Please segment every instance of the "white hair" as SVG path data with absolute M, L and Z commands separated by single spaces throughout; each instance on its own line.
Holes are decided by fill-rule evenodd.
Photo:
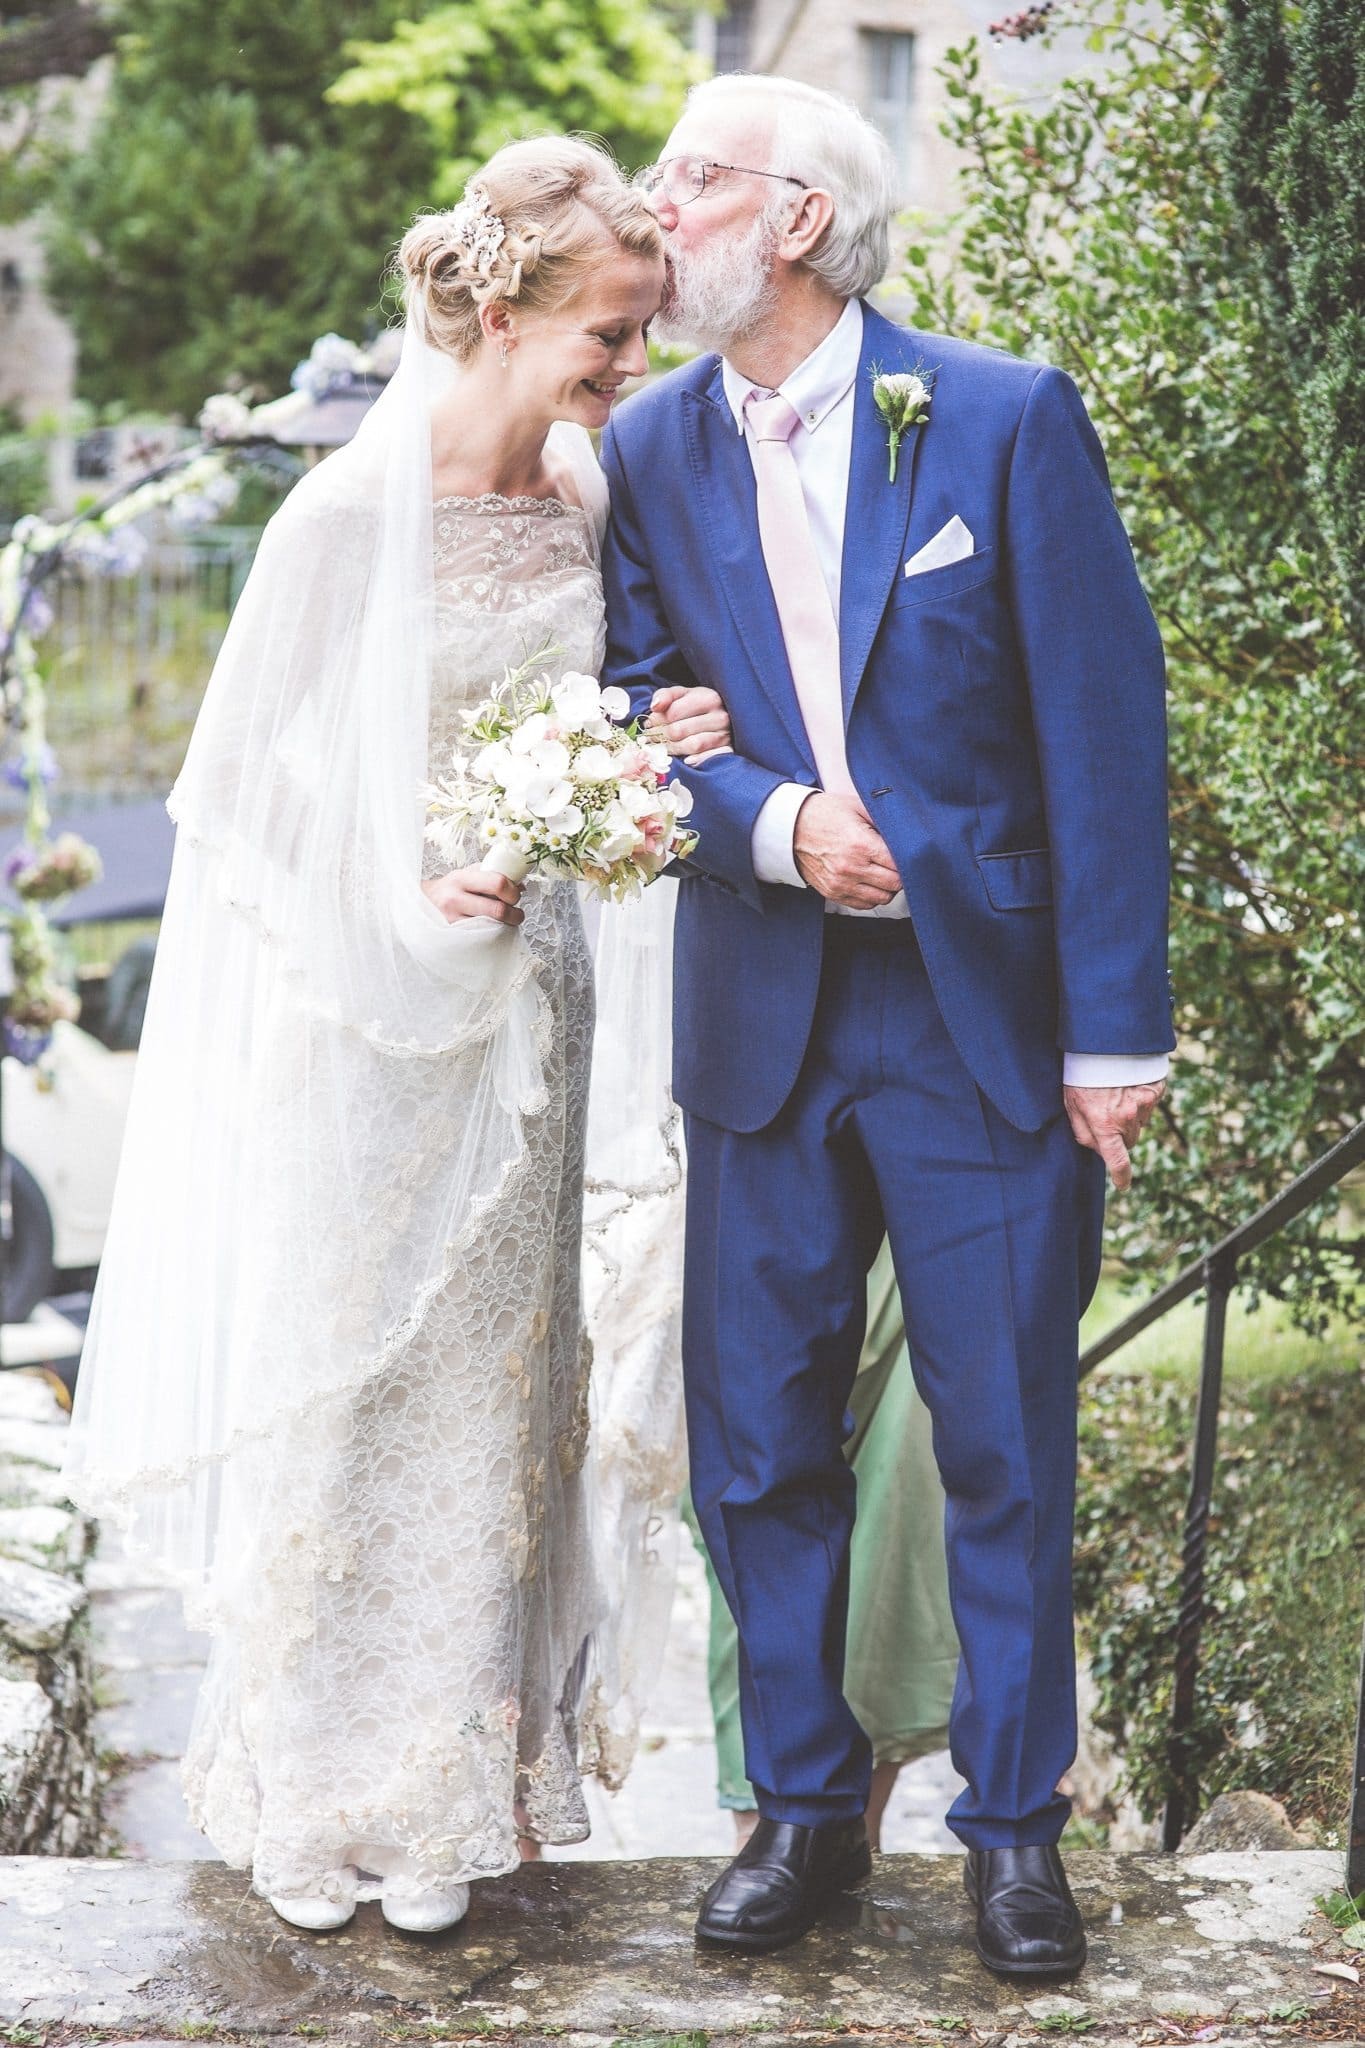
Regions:
M 881 281 L 889 263 L 889 224 L 899 204 L 897 171 L 893 153 L 883 136 L 852 102 L 832 93 L 783 76 L 728 72 L 691 88 L 687 106 L 742 101 L 771 113 L 775 123 L 768 168 L 829 192 L 835 204 L 830 229 L 804 263 L 837 297 L 863 297 Z

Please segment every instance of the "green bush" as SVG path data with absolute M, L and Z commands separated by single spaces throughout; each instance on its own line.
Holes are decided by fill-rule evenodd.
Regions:
M 10 408 L 0 408 L 0 531 L 7 532 L 20 517 L 45 510 L 48 498 L 48 437 L 26 430 Z
M 1248 225 L 1245 189 L 1265 157 L 1242 140 L 1235 184 L 1222 162 L 1248 91 L 1227 92 L 1222 0 L 1070 0 L 1065 23 L 1089 28 L 1097 61 L 1050 92 L 1010 106 L 988 85 L 977 46 L 949 53 L 943 75 L 965 206 L 949 232 L 907 253 L 914 321 L 1058 365 L 1076 378 L 1106 449 L 1116 494 L 1167 649 L 1170 685 L 1173 970 L 1180 1055 L 1130 1195 L 1111 1204 L 1109 1243 L 1133 1279 L 1154 1280 L 1208 1247 L 1344 1135 L 1365 1111 L 1365 808 L 1365 627 L 1352 537 L 1365 521 L 1341 502 L 1358 470 L 1347 454 L 1365 381 L 1365 322 L 1343 302 L 1353 255 L 1327 267 L 1319 228 L 1303 228 L 1304 152 L 1272 152 L 1268 176 L 1296 317 L 1289 328 Z M 1290 1303 L 1309 1328 L 1337 1309 L 1360 1313 L 1365 1238 L 1330 1197 L 1250 1256 L 1242 1277 Z M 1292 95 L 1295 120 L 1317 108 L 1310 150 L 1338 248 L 1365 192 L 1359 119 L 1335 118 L 1360 72 L 1303 51 Z
M 1186 1785 L 1190 1817 L 1221 1791 L 1258 1789 L 1283 1802 L 1294 1822 L 1339 1831 L 1349 1805 L 1365 1555 L 1360 1476 L 1365 1467 L 1365 1413 L 1358 1360 L 1332 1348 L 1316 1372 L 1226 1393 L 1209 1537 L 1208 1607 Z M 1120 1747 L 1126 1783 L 1146 1819 L 1155 1818 L 1164 1802 L 1182 1535 L 1194 1412 L 1193 1390 L 1183 1381 L 1108 1373 L 1087 1383 L 1082 1398 L 1076 1565 L 1077 1624 L 1100 1695 L 1096 1722 Z
M 95 403 L 194 417 L 205 397 L 234 378 L 267 394 L 279 391 L 315 336 L 331 328 L 359 339 L 378 320 L 378 290 L 389 252 L 431 185 L 436 168 L 428 141 L 401 111 L 334 108 L 325 93 L 345 64 L 341 48 L 348 37 L 387 35 L 403 10 L 397 0 L 120 0 L 112 75 L 91 132 L 58 181 L 49 218 L 48 289 L 77 330 L 81 392 Z
M 663 14 L 637 0 L 460 0 L 440 6 L 405 0 L 119 0 L 112 80 L 91 134 L 58 178 L 49 239 L 49 287 L 78 332 L 81 388 L 90 400 L 195 415 L 205 396 L 235 380 L 267 393 L 280 389 L 315 337 L 331 328 L 358 340 L 386 322 L 394 304 L 382 277 L 396 243 L 417 208 L 456 197 L 471 167 L 513 136 L 576 128 L 600 135 L 631 164 L 652 156 L 669 129 L 694 66 Z

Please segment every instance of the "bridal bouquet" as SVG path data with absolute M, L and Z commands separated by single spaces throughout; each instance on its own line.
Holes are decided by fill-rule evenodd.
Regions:
M 428 816 L 426 838 L 458 865 L 471 827 L 485 850 L 480 864 L 520 883 L 530 873 L 589 882 L 603 895 L 623 899 L 656 878 L 670 860 L 689 854 L 697 838 L 681 824 L 692 808 L 691 792 L 668 781 L 669 750 L 642 737 L 637 724 L 615 724 L 630 709 L 627 694 L 580 673 L 568 672 L 552 685 L 543 667 L 547 650 L 507 673 L 494 695 L 465 714 L 465 741 L 454 750 L 449 771 L 424 790 Z

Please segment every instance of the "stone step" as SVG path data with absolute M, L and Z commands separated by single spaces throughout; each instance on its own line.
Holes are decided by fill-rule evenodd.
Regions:
M 974 1959 L 958 1857 L 883 1856 L 862 1893 L 838 1901 L 810 1937 L 777 1957 L 746 1960 L 697 1953 L 691 1935 L 697 1899 L 722 1864 L 697 1860 L 543 1863 L 477 1886 L 468 1921 L 443 1937 L 395 1935 L 368 1904 L 343 1933 L 308 1937 L 287 1927 L 225 1866 L 45 1858 L 0 1858 L 0 2021 L 16 2028 L 60 2024 L 182 2039 L 219 2032 L 357 2041 L 509 2034 L 533 2040 L 567 2034 L 608 2043 L 630 2036 L 829 2037 L 849 2030 L 894 2039 L 1050 2040 L 1063 2032 L 1106 2043 L 1186 2037 L 1240 2039 L 1245 2015 L 1297 2039 L 1296 2016 L 1327 2014 L 1333 2040 L 1365 2039 L 1365 2000 L 1355 1986 L 1315 1974 L 1315 1962 L 1338 1951 L 1313 1901 L 1341 1884 L 1341 1858 L 1322 1851 L 1263 1851 L 1185 1857 L 1073 1853 L 1067 1865 L 1090 1932 L 1090 1965 L 1070 1984 L 1025 1986 L 995 1981 Z

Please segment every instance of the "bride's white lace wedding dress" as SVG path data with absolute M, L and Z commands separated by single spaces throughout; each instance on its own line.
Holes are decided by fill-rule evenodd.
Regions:
M 424 893 L 423 789 L 459 734 L 461 709 L 542 648 L 550 670 L 598 670 L 604 630 L 599 558 L 606 489 L 583 428 L 557 425 L 546 446 L 556 499 L 432 500 L 431 419 L 461 372 L 426 340 L 419 307 L 406 326 L 399 369 L 350 442 L 302 478 L 267 527 L 214 669 L 170 805 L 178 837 L 108 1234 L 88 1327 L 65 1466 L 69 1492 L 184 1591 L 187 1618 L 213 1641 L 183 1774 L 191 1808 L 222 1855 L 270 1898 L 349 1898 L 359 1871 L 437 1892 L 517 1863 L 516 1805 L 542 1841 L 581 1839 L 588 1827 L 579 1770 L 622 1777 L 668 1607 L 667 1503 L 680 1463 L 678 1174 L 667 1085 L 667 885 L 606 916 L 592 963 L 574 884 L 531 882 L 518 932 L 479 918 L 447 922 Z M 585 1207 L 597 1369 L 592 1378 L 580 1291 Z
M 504 1872 L 518 1862 L 514 1797 L 538 1840 L 571 1843 L 587 1834 L 579 1751 L 609 1779 L 622 1761 L 596 1717 L 586 1646 L 602 1614 L 582 1472 L 588 1424 L 589 1353 L 580 1300 L 584 1149 L 594 1005 L 592 973 L 576 886 L 532 880 L 526 887 L 524 936 L 541 997 L 543 1100 L 525 1120 L 522 1156 L 379 1373 L 295 1424 L 293 1444 L 270 1441 L 259 1476 L 262 1487 L 294 1473 L 289 1502 L 259 1498 L 239 1627 L 216 1633 L 183 1773 L 192 1813 L 229 1864 L 252 1868 L 257 1891 L 284 1896 L 328 1892 L 344 1867 L 444 1884 Z M 460 713 L 530 653 L 552 647 L 549 669 L 600 672 L 604 617 L 593 512 L 566 499 L 441 499 L 435 507 L 435 611 L 429 743 L 431 769 L 443 768 L 461 732 Z M 412 1060 L 382 1143 L 393 1157 L 366 1224 L 375 1261 L 392 1257 L 422 1178 L 438 1172 L 462 1112 L 463 1056 Z M 427 874 L 449 865 L 428 851 Z M 363 1268 L 346 1282 L 364 1294 Z

